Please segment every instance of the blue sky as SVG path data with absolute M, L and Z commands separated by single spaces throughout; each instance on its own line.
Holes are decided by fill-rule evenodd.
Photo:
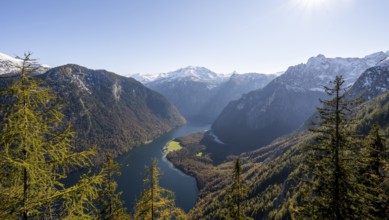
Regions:
M 389 50 L 389 0 L 136 0 L 66 0 L 62 1 L 46 0 L 1 0 L 0 5 L 0 52 L 10 55 L 20 55 L 30 50 L 40 62 L 52 66 L 74 63 L 94 69 L 105 69 L 121 74 L 166 72 L 190 65 L 203 66 L 220 73 L 239 72 L 256 72 L 271 73 L 285 70 L 289 66 L 304 62 L 310 57 L 321 53 L 328 57 L 360 57 L 374 52 Z

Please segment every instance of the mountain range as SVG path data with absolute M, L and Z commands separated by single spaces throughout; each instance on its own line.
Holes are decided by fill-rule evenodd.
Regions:
M 245 181 L 244 186 L 247 191 L 240 204 L 246 215 L 256 219 L 292 219 L 291 212 L 295 204 L 299 202 L 297 196 L 300 192 L 298 168 L 302 160 L 302 147 L 314 140 L 313 135 L 304 130 L 297 130 L 277 138 L 267 145 L 239 154 L 242 164 L 242 171 L 241 178 Z M 214 146 L 210 145 L 208 139 L 214 139 L 207 133 L 198 133 L 175 139 L 182 145 L 184 150 L 169 153 L 167 157 L 179 169 L 195 177 L 200 188 L 200 194 L 195 206 L 189 213 L 190 219 L 220 219 L 227 211 L 225 205 L 228 189 L 231 185 L 231 171 L 235 165 L 233 160 L 237 157 L 228 157 L 224 162 L 215 164 L 213 160 L 213 152 L 208 150 Z M 388 143 L 389 131 L 389 71 L 388 58 L 383 58 L 371 67 L 366 69 L 355 81 L 351 88 L 349 88 L 345 95 L 347 99 L 361 97 L 361 102 L 354 109 L 356 120 L 352 123 L 359 137 L 364 137 L 370 132 L 374 124 L 379 124 L 385 147 Z M 225 152 L 224 148 L 220 145 L 219 152 Z M 328 100 L 328 95 L 322 99 Z M 388 173 L 387 169 L 381 172 Z
M 386 78 L 389 53 L 380 52 L 361 58 L 326 58 L 323 54 L 310 58 L 307 63 L 289 67 L 285 73 L 279 75 L 251 73 L 241 74 L 219 74 L 203 67 L 188 67 L 167 73 L 142 75 L 136 74 L 131 76 L 145 84 L 149 89 L 130 77 L 123 77 L 104 70 L 94 70 L 71 64 L 50 69 L 47 65 L 34 64 L 38 70 L 35 74 L 51 86 L 67 104 L 65 110 L 67 120 L 73 124 L 77 132 L 76 138 L 80 148 L 100 144 L 102 149 L 119 154 L 160 135 L 186 122 L 180 113 L 188 120 L 208 122 L 214 121 L 211 133 L 216 136 L 227 152 L 239 153 L 266 145 L 276 138 L 293 131 L 302 125 L 313 113 L 324 93 L 322 87 L 337 75 L 343 75 L 347 85 L 352 85 L 365 70 L 376 74 L 367 74 L 354 84 L 379 93 L 387 88 L 382 85 L 369 86 L 368 82 L 374 81 L 375 77 Z M 17 72 L 21 61 L 0 53 L 0 74 L 3 78 L 0 86 L 5 87 L 8 79 Z
M 223 110 L 212 126 L 212 133 L 216 135 L 221 141 L 225 143 L 225 148 L 239 148 L 238 152 L 243 152 L 264 146 L 276 138 L 289 133 L 300 127 L 315 111 L 319 104 L 319 99 L 325 96 L 323 86 L 328 86 L 330 81 L 334 79 L 336 75 L 341 75 L 344 77 L 346 86 L 351 86 L 364 71 L 380 63 L 386 63 L 389 53 L 379 52 L 360 58 L 327 58 L 322 55 L 310 58 L 307 63 L 289 67 L 286 72 L 272 81 L 262 89 L 250 92 L 238 100 L 230 102 Z
M 252 73 L 240 74 L 217 74 L 203 67 L 187 67 L 169 73 L 143 75 L 137 74 L 127 78 L 105 70 L 94 70 L 74 64 L 69 64 L 52 68 L 45 65 L 33 64 L 37 69 L 32 76 L 41 80 L 55 92 L 63 104 L 62 110 L 65 115 L 65 121 L 72 124 L 76 134 L 74 143 L 80 150 L 97 146 L 98 150 L 97 164 L 107 152 L 116 156 L 153 139 L 185 123 L 185 119 L 209 122 L 215 120 L 210 131 L 197 133 L 176 139 L 183 149 L 167 153 L 166 158 L 182 171 L 195 177 L 200 191 L 198 201 L 188 215 L 193 219 L 220 219 L 227 211 L 225 205 L 227 188 L 230 184 L 234 155 L 239 155 L 243 164 L 241 177 L 245 180 L 245 196 L 240 202 L 246 215 L 259 219 L 291 219 L 291 207 L 297 202 L 296 193 L 299 189 L 296 179 L 297 168 L 302 159 L 302 146 L 313 141 L 312 135 L 305 131 L 315 116 L 315 109 L 320 106 L 320 99 L 328 99 L 322 86 L 328 86 L 337 75 L 343 75 L 347 89 L 346 98 L 351 99 L 361 97 L 361 102 L 355 108 L 355 122 L 351 125 L 358 135 L 364 136 L 370 131 L 373 124 L 378 124 L 381 128 L 386 146 L 389 138 L 389 51 L 376 53 L 360 58 L 326 58 L 323 54 L 311 58 L 305 63 L 291 66 L 282 75 Z M 0 53 L 0 90 L 4 89 L 15 80 L 21 64 L 19 60 Z M 389 172 L 386 166 L 382 173 Z
M 188 120 L 192 121 L 213 122 L 220 113 L 223 108 L 231 101 L 240 98 L 242 94 L 264 87 L 264 86 L 277 76 L 274 74 L 263 74 L 255 73 L 239 74 L 235 73 L 231 74 L 219 74 L 203 67 L 194 67 L 191 66 L 166 73 L 141 75 L 137 74 L 130 76 L 142 82 L 148 87 L 162 94 L 173 103 L 184 116 Z

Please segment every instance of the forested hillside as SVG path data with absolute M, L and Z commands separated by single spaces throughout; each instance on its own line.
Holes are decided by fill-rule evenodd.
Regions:
M 72 125 L 76 132 L 74 143 L 79 150 L 85 150 L 97 145 L 98 156 L 97 157 L 100 162 L 105 158 L 104 154 L 108 153 L 115 156 L 128 151 L 136 146 L 151 140 L 185 123 L 185 120 L 173 105 L 168 102 L 162 95 L 147 88 L 140 83 L 133 79 L 117 75 L 114 73 L 103 70 L 93 70 L 76 65 L 70 64 L 63 66 L 52 68 L 42 74 L 35 76 L 44 82 L 44 86 L 50 86 L 51 90 L 58 95 L 58 102 L 63 105 L 62 112 L 64 113 L 66 122 Z M 18 77 L 14 75 L 0 78 L 0 89 L 4 90 Z
M 245 181 L 247 192 L 241 202 L 242 211 L 248 216 L 258 219 L 289 219 L 293 217 L 299 219 L 299 207 L 301 196 L 304 192 L 304 182 L 300 177 L 303 173 L 301 165 L 305 158 L 305 151 L 307 144 L 313 144 L 317 143 L 318 134 L 303 131 L 279 138 L 269 145 L 254 151 L 244 153 L 239 156 L 242 162 L 242 177 Z M 231 176 L 234 156 L 226 162 L 216 166 L 212 165 L 212 155 L 207 153 L 207 148 L 204 144 L 204 134 L 198 134 L 178 139 L 184 148 L 168 155 L 169 159 L 182 170 L 196 177 L 201 191 L 199 200 L 190 213 L 191 218 L 196 219 L 200 218 L 209 219 L 221 219 L 229 213 L 228 207 L 225 202 L 228 196 L 227 189 L 231 183 Z M 384 147 L 389 145 L 389 120 L 388 116 L 389 108 L 389 91 L 357 106 L 355 110 L 355 117 L 356 123 L 351 124 L 353 136 L 358 138 L 350 145 L 353 151 L 357 152 L 358 157 L 354 158 L 360 162 L 351 165 L 359 172 L 363 172 L 368 157 L 366 154 L 372 141 L 378 134 Z M 380 150 L 380 182 L 383 192 L 381 190 L 380 204 L 387 204 L 384 195 L 388 193 L 388 153 L 386 148 Z M 369 207 L 367 213 L 361 214 L 367 216 L 371 214 L 370 218 L 379 219 L 388 214 L 384 208 L 377 213 L 371 210 L 374 205 L 367 201 L 361 205 Z M 377 134 L 373 132 L 377 131 L 372 126 L 377 123 L 380 127 Z M 365 180 L 359 179 L 357 184 L 361 184 Z M 197 154 L 202 151 L 201 157 Z M 351 219 L 349 215 L 346 219 Z M 323 219 L 317 216 L 318 219 Z

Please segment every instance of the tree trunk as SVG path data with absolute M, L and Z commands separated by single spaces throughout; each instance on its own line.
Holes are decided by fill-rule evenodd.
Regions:
M 339 202 L 340 196 L 340 188 L 339 183 L 340 171 L 339 156 L 340 138 L 339 129 L 340 121 L 339 100 L 339 92 L 340 88 L 339 86 L 339 82 L 337 82 L 336 89 L 336 107 L 335 111 L 336 115 L 335 127 L 336 125 L 335 142 L 335 150 L 334 161 L 335 165 L 334 184 L 334 199 L 333 197 L 334 202 L 336 218 L 337 220 L 341 220 L 340 209 L 340 200 Z

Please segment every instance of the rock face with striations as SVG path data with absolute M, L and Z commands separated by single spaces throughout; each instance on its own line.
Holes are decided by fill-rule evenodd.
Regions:
M 386 53 L 380 52 L 361 58 L 327 58 L 322 55 L 310 58 L 307 63 L 289 67 L 285 73 L 272 81 L 265 88 L 251 92 L 245 95 L 239 100 L 231 102 L 222 112 L 212 126 L 212 132 L 222 141 L 226 143 L 226 147 L 240 148 L 241 152 L 257 148 L 268 144 L 276 138 L 293 131 L 303 124 L 309 116 L 313 114 L 316 108 L 319 104 L 319 98 L 325 98 L 323 86 L 329 85 L 329 82 L 334 79 L 336 75 L 343 75 L 347 85 L 352 85 L 365 70 L 375 65 L 388 57 Z

